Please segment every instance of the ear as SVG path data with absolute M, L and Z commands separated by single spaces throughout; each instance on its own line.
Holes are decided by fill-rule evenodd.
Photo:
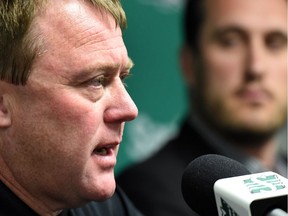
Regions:
M 182 70 L 182 74 L 189 88 L 195 86 L 195 76 L 196 70 L 195 57 L 192 52 L 190 48 L 186 45 L 181 48 L 180 57 L 180 61 Z
M 6 97 L 0 93 L 0 128 L 5 128 L 10 126 L 11 124 L 11 117 L 9 112 L 7 108 Z

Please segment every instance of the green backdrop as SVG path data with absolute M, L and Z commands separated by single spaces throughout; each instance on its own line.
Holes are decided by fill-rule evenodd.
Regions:
M 123 169 L 137 161 L 144 159 L 155 151 L 171 136 L 177 131 L 177 125 L 185 110 L 185 103 L 184 88 L 178 62 L 178 56 L 181 39 L 181 2 L 184 0 L 122 0 L 122 4 L 127 16 L 128 22 L 128 27 L 123 32 L 124 41 L 126 45 L 129 55 L 135 63 L 132 73 L 132 77 L 127 80 L 127 89 L 139 109 L 139 114 L 136 120 L 126 123 L 123 139 L 118 156 L 118 160 L 116 168 L 116 175 L 123 170 Z

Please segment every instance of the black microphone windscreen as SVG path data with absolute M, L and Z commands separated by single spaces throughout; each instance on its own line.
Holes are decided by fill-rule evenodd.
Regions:
M 190 207 L 193 210 L 202 216 L 214 216 L 218 215 L 217 210 L 213 187 L 215 182 L 220 179 L 250 174 L 243 164 L 224 156 L 213 154 L 208 154 L 199 157 L 190 162 L 183 174 L 181 186 L 182 190 L 182 194 L 186 202 Z

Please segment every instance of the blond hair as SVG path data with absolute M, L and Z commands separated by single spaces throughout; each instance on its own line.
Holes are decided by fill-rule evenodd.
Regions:
M 4 80 L 7 82 L 17 85 L 23 85 L 27 82 L 32 64 L 40 48 L 42 38 L 37 37 L 34 33 L 31 25 L 37 13 L 41 8 L 45 7 L 45 3 L 50 0 L 1 0 L 0 3 L 0 80 Z M 126 16 L 119 0 L 84 0 L 91 2 L 96 7 L 98 7 L 109 13 L 114 17 L 116 24 L 122 28 L 126 28 Z

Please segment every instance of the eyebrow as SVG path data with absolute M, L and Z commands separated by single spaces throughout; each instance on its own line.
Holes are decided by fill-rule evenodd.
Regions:
M 120 69 L 121 69 L 120 73 L 121 73 L 121 71 L 129 72 L 132 68 L 134 65 L 134 64 L 131 58 L 128 57 L 128 61 L 126 65 L 123 66 L 123 68 L 120 68 L 120 65 L 118 64 L 104 64 L 99 66 L 99 65 L 95 67 L 93 66 L 77 72 L 69 78 L 70 82 L 74 83 L 76 82 L 77 84 L 80 79 L 80 82 L 92 76 L 95 72 L 96 71 L 104 71 L 109 74 L 113 74 Z
M 232 25 L 231 26 L 227 26 L 218 28 L 217 27 L 213 34 L 213 36 L 217 38 L 218 37 L 225 34 L 230 33 L 237 33 L 241 35 L 246 35 L 245 30 L 244 30 L 240 27 Z
M 128 60 L 127 64 L 122 67 L 124 68 L 120 68 L 120 66 L 119 64 L 103 64 L 101 67 L 101 65 L 97 67 L 97 70 L 110 71 L 117 71 L 119 68 L 122 70 L 128 71 L 131 70 L 134 65 L 133 60 L 132 62 L 131 58 L 128 58 Z M 91 71 L 91 72 L 95 71 L 94 67 L 87 70 L 88 72 Z
M 128 57 L 128 62 L 125 68 L 125 70 L 130 70 L 134 67 L 134 63 L 130 57 Z
M 230 26 L 221 27 L 215 30 L 214 34 L 214 37 L 218 37 L 227 33 L 237 33 L 242 36 L 247 35 L 247 32 L 244 27 L 243 29 L 241 26 L 234 25 L 230 25 Z M 269 35 L 273 34 L 282 35 L 283 37 L 287 37 L 287 33 L 283 28 L 283 30 L 279 28 L 272 28 L 265 31 L 265 35 Z

